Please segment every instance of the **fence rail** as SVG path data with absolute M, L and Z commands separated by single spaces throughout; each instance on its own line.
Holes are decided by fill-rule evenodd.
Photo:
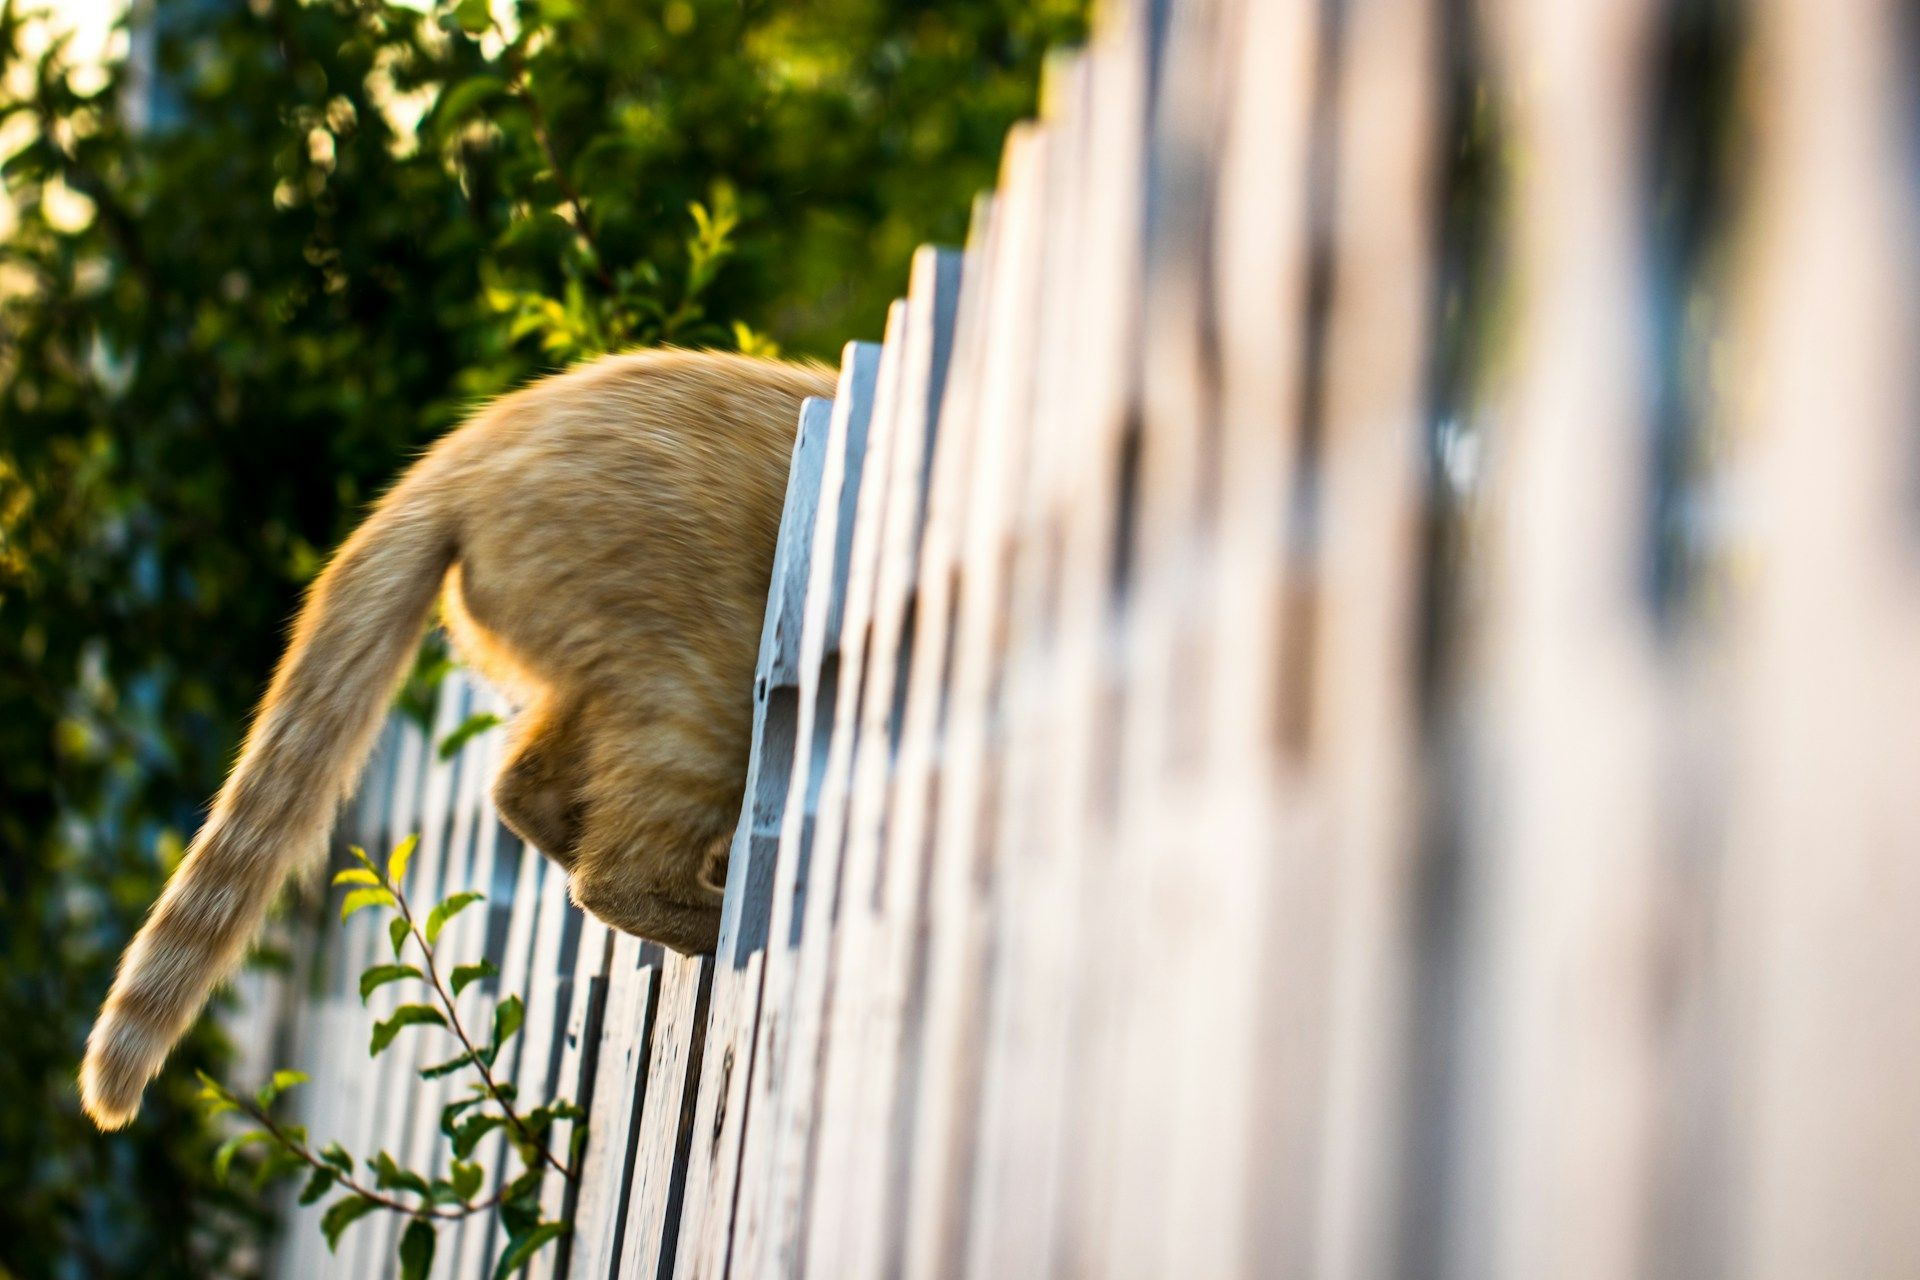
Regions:
M 1731 266 L 1694 282 L 1712 318 L 1713 358 L 1668 349 L 1649 217 L 1654 81 L 1679 19 L 1647 3 L 1445 6 L 1422 0 L 1116 0 L 1089 47 L 1050 66 L 1042 120 L 1016 129 L 963 251 L 923 249 L 881 343 L 848 345 L 835 398 L 803 409 L 756 676 L 754 745 L 716 955 L 684 959 L 581 918 L 556 867 L 504 834 L 486 804 L 495 734 L 442 761 L 416 727 L 396 722 L 347 829 L 370 847 L 420 829 L 419 885 L 488 889 L 492 914 L 461 917 L 452 950 L 491 957 L 528 1012 L 511 1075 L 524 1097 L 573 1096 L 589 1105 L 583 1177 L 546 1198 L 576 1229 L 534 1272 L 579 1277 L 1042 1275 L 1879 1276 L 1920 1272 L 1920 928 L 1920 581 L 1915 580 L 1913 152 L 1891 0 L 1748 5 L 1735 52 L 1756 109 L 1721 224 Z M 313 1132 L 427 1159 L 440 1104 L 407 1050 L 367 1063 L 351 975 L 380 942 L 364 916 L 332 943 L 290 1029 Z M 1456 223 L 1460 137 L 1485 125 L 1516 155 L 1484 198 L 1500 262 L 1489 374 L 1464 396 L 1454 376 L 1478 251 Z M 369 1218 L 330 1262 L 305 1210 L 283 1236 L 281 1275 L 378 1276 L 391 1265 L 394 1225 Z M 436 1275 L 481 1276 L 498 1227 L 476 1219 L 439 1252 Z M 1678 446 L 1660 434 L 1673 361 L 1696 392 Z M 434 741 L 491 696 L 454 678 L 443 691 Z M 463 996 L 482 1018 L 494 984 Z

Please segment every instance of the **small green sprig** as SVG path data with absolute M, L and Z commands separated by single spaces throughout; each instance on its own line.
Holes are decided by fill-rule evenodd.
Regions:
M 272 1112 L 282 1093 L 308 1079 L 301 1071 L 281 1071 L 251 1096 L 232 1090 L 203 1074 L 201 1098 L 211 1115 L 237 1111 L 253 1123 L 224 1142 L 213 1157 L 217 1176 L 225 1177 L 238 1154 L 255 1144 L 269 1148 L 256 1173 L 257 1184 L 302 1172 L 308 1176 L 298 1202 L 311 1206 L 335 1191 L 344 1193 L 327 1206 L 320 1225 L 331 1250 L 351 1223 L 377 1210 L 402 1214 L 409 1220 L 398 1244 L 402 1280 L 424 1280 L 431 1268 L 439 1225 L 496 1209 L 508 1234 L 492 1275 L 499 1280 L 524 1267 L 542 1247 L 570 1231 L 571 1223 L 541 1218 L 539 1188 L 549 1169 L 572 1181 L 585 1134 L 583 1110 L 564 1099 L 521 1112 L 514 1085 L 494 1075 L 498 1057 L 524 1023 L 524 1003 L 511 995 L 497 1005 L 484 1044 L 471 1034 L 458 1013 L 458 997 L 470 984 L 499 975 L 488 960 L 456 965 L 446 976 L 436 947 L 447 923 L 484 896 L 459 892 L 439 902 L 422 919 L 404 891 L 404 878 L 418 839 L 412 835 L 395 848 L 383 867 L 357 846 L 350 851 L 358 864 L 338 872 L 333 883 L 347 890 L 339 912 L 342 923 L 364 909 L 387 911 L 392 960 L 371 965 L 359 977 L 363 1005 L 377 989 L 395 982 L 421 982 L 429 1001 L 404 1003 L 373 1026 L 368 1054 L 377 1058 L 410 1026 L 437 1027 L 452 1035 L 460 1049 L 453 1057 L 417 1071 L 424 1082 L 470 1070 L 475 1075 L 464 1096 L 441 1109 L 440 1131 L 451 1147 L 447 1177 L 431 1177 L 401 1166 L 385 1151 L 358 1160 L 335 1142 L 314 1150 L 305 1127 L 275 1119 Z M 472 1158 L 484 1136 L 501 1131 L 521 1162 L 521 1172 L 491 1196 L 476 1198 L 487 1183 L 485 1168 Z M 575 1122 L 565 1162 L 549 1150 L 549 1133 L 560 1120 Z

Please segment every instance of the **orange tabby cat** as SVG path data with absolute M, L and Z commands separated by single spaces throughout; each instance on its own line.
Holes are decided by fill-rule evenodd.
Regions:
M 343 546 L 313 587 L 239 759 L 185 858 L 127 953 L 89 1042 L 79 1081 L 87 1114 L 106 1129 L 133 1118 L 143 1087 L 251 942 L 274 895 L 293 867 L 321 855 L 336 808 L 352 788 L 444 586 L 443 616 L 465 658 L 521 707 L 493 799 L 509 827 L 567 868 L 575 902 L 613 926 L 691 952 L 714 944 L 728 836 L 737 817 L 750 731 L 751 682 L 800 400 L 833 392 L 826 370 L 728 355 L 669 351 L 613 356 L 502 398 L 430 450 Z

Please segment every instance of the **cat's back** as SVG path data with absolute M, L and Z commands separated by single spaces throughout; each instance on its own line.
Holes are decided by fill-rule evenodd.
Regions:
M 833 394 L 832 374 L 818 366 L 723 353 L 664 350 L 610 356 L 533 384 L 490 405 L 446 443 L 458 459 L 446 481 L 463 491 L 470 518 L 493 523 L 520 513 L 546 524 L 572 517 L 601 520 L 617 511 L 670 525 L 720 516 L 719 503 L 738 516 L 763 515 L 770 504 L 776 524 L 801 400 Z
M 831 396 L 833 375 L 820 366 L 714 353 L 666 350 L 607 357 L 524 388 L 495 402 L 445 442 L 441 479 L 449 505 L 457 510 L 464 591 L 477 617 L 505 631 L 539 630 L 527 643 L 575 648 L 607 624 L 633 641 L 636 630 L 681 636 L 741 633 L 754 642 L 777 534 L 800 403 L 807 396 Z

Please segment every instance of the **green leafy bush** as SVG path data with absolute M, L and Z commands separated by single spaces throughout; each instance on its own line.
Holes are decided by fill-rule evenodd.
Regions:
M 548 1146 L 555 1123 L 581 1121 L 585 1114 L 569 1100 L 553 1100 L 521 1112 L 513 1084 L 494 1074 L 500 1055 L 523 1025 L 522 997 L 510 993 L 494 1007 L 490 1035 L 476 1038 L 463 1023 L 457 1000 L 467 986 L 498 974 L 486 959 L 447 968 L 436 946 L 445 924 L 484 897 L 475 892 L 457 892 L 432 907 L 423 921 L 405 893 L 404 878 L 417 841 L 416 835 L 396 846 L 383 868 L 357 846 L 350 851 L 359 864 L 336 873 L 333 884 L 347 889 L 339 911 L 342 924 L 364 908 L 387 911 L 392 961 L 372 963 L 358 977 L 361 1002 L 389 983 L 415 983 L 422 1000 L 400 1004 L 372 1027 L 368 1056 L 378 1059 L 408 1027 L 440 1028 L 458 1044 L 455 1056 L 416 1071 L 422 1082 L 470 1072 L 468 1095 L 443 1106 L 438 1130 L 448 1143 L 445 1178 L 401 1167 L 387 1151 L 357 1158 L 333 1141 L 316 1150 L 304 1126 L 273 1118 L 274 1104 L 286 1090 L 309 1079 L 303 1073 L 282 1069 L 250 1096 L 201 1073 L 201 1098 L 209 1118 L 236 1112 L 250 1122 L 226 1138 L 214 1154 L 214 1173 L 225 1179 L 236 1154 L 256 1144 L 268 1151 L 253 1175 L 256 1189 L 278 1177 L 305 1176 L 299 1203 L 312 1205 L 335 1193 L 320 1222 L 331 1250 L 351 1223 L 372 1212 L 388 1211 L 408 1218 L 398 1243 L 401 1280 L 416 1280 L 429 1274 L 439 1226 L 471 1215 L 497 1211 L 507 1232 L 493 1275 L 498 1280 L 527 1265 L 539 1248 L 569 1231 L 569 1222 L 541 1220 L 540 1190 L 549 1171 L 571 1181 L 587 1131 L 576 1123 L 563 1159 Z M 521 1171 L 486 1197 L 487 1171 L 473 1158 L 483 1136 L 501 1131 L 521 1162 Z
M 404 461 L 481 398 L 580 355 L 631 342 L 716 343 L 831 357 L 846 338 L 875 336 L 917 241 L 960 238 L 971 194 L 990 182 L 1004 128 L 1031 107 L 1041 52 L 1075 33 L 1080 0 L 992 0 L 935 7 L 903 0 L 539 0 L 500 8 L 412 8 L 370 0 L 173 0 L 146 6 L 155 46 L 150 70 L 75 68 L 15 0 L 0 6 L 0 697 L 0 1228 L 0 1269 L 16 1276 L 240 1276 L 257 1270 L 263 1218 L 258 1201 L 211 1175 L 218 1138 L 197 1112 L 193 1071 L 222 1076 L 228 1052 L 212 1019 L 190 1036 L 129 1132 L 102 1139 L 80 1117 L 72 1079 L 84 1036 L 121 949 L 199 820 L 270 669 L 299 590 Z

